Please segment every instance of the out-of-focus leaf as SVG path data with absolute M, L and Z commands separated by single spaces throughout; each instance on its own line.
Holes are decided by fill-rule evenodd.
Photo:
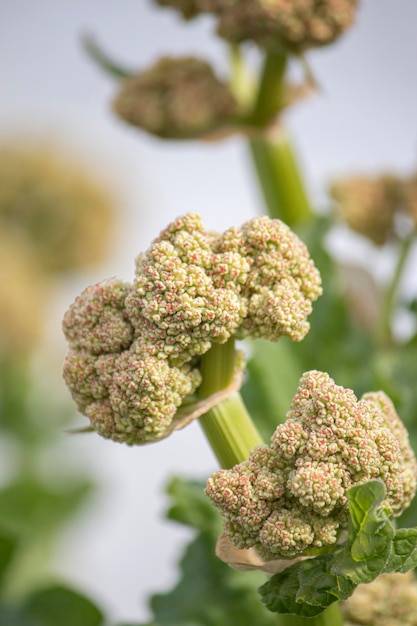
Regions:
M 0 523 L 6 528 L 10 528 L 24 535 L 33 536 L 39 533 L 43 535 L 48 534 L 64 520 L 71 513 L 79 507 L 91 490 L 91 484 L 86 481 L 61 486 L 60 490 L 48 488 L 30 477 L 25 477 L 0 490 Z
M 297 387 L 298 381 L 303 372 L 314 369 L 328 372 L 337 383 L 354 390 L 358 396 L 371 389 L 376 389 L 374 361 L 376 347 L 372 335 L 368 329 L 361 327 L 350 310 L 338 267 L 327 251 L 325 241 L 330 224 L 326 218 L 319 218 L 305 224 L 299 232 L 322 276 L 323 294 L 313 305 L 313 312 L 309 317 L 310 331 L 300 343 L 291 342 L 284 338 L 275 344 L 259 340 L 252 343 L 252 354 L 248 362 L 248 377 L 243 386 L 242 393 L 251 415 L 264 438 L 268 440 L 278 423 L 283 421 Z
M 339 384 L 352 389 L 359 395 L 374 388 L 374 379 L 372 361 L 375 350 L 375 344 L 371 333 L 360 326 L 349 308 L 348 299 L 338 266 L 326 249 L 326 238 L 332 221 L 325 217 L 307 223 L 300 235 L 307 246 L 312 257 L 322 276 L 323 295 L 313 305 L 313 311 L 309 318 L 311 328 L 308 334 L 299 344 L 295 344 L 294 349 L 297 357 L 302 361 L 303 371 L 314 369 L 328 372 L 333 379 Z
M 278 424 L 284 420 L 293 396 L 296 392 L 298 381 L 303 372 L 302 364 L 296 355 L 292 344 L 286 337 L 276 343 L 260 340 L 255 341 L 251 343 L 251 355 L 247 364 L 248 375 L 241 389 L 243 399 L 263 438 L 268 441 Z
M 118 626 L 157 626 L 159 625 L 155 623 L 157 622 L 149 622 L 145 623 L 122 623 L 115 625 Z
M 167 494 L 170 496 L 171 504 L 166 513 L 167 518 L 185 525 L 190 526 L 200 531 L 216 538 L 220 532 L 222 525 L 221 518 L 217 511 L 211 504 L 209 500 L 204 493 L 205 483 L 201 481 L 193 480 L 184 480 L 178 477 L 174 477 L 169 483 L 166 489 Z
M 15 537 L 0 531 L 0 587 L 8 567 L 11 562 L 17 546 L 17 541 Z
M 32 616 L 28 614 L 24 609 L 17 607 L 6 606 L 0 604 L 0 626 L 45 626 Z
M 37 626 L 100 626 L 104 624 L 104 618 L 102 613 L 97 606 L 84 596 L 72 590 L 62 586 L 55 586 L 33 594 L 25 603 L 24 608 L 26 613 L 34 619 Z
M 276 619 L 260 605 L 256 589 L 265 579 L 264 575 L 257 572 L 235 572 L 215 556 L 216 539 L 221 526 L 217 512 L 211 511 L 211 505 L 203 493 L 204 483 L 182 480 L 176 477 L 167 488 L 172 503 L 168 513 L 169 518 L 194 527 L 200 531 L 197 537 L 188 545 L 180 562 L 180 579 L 174 588 L 166 593 L 152 596 L 150 602 L 154 620 L 148 626 L 222 626 L 233 623 L 242 626 L 272 626 Z
M 260 605 L 256 590 L 263 577 L 255 573 L 239 573 L 231 569 L 215 556 L 215 545 L 213 539 L 206 534 L 200 534 L 187 548 L 180 562 L 181 579 L 169 593 L 154 595 L 151 599 L 151 605 L 157 624 L 163 626 L 222 626 L 226 623 L 234 623 L 244 626 L 271 626 L 275 622 Z
M 31 382 L 26 361 L 16 361 L 12 359 L 0 359 L 0 428 L 10 432 L 19 438 L 20 441 L 28 441 L 32 436 L 36 436 L 33 430 L 33 424 L 30 423 L 29 414 L 28 398 L 31 390 Z

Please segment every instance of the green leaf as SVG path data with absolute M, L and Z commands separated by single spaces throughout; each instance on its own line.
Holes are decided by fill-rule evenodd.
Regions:
M 27 614 L 28 613 L 19 607 L 15 607 L 4 605 L 0 605 L 0 624 L 6 626 L 45 626 L 38 621 L 38 620 Z
M 313 617 L 320 614 L 335 601 L 348 599 L 357 585 L 342 575 L 335 575 L 332 570 L 333 555 L 321 555 L 319 556 L 293 565 L 282 572 L 274 576 L 259 589 L 261 600 L 270 611 L 278 613 L 287 613 L 307 617 Z
M 49 534 L 58 528 L 64 520 L 82 504 L 91 491 L 92 485 L 87 481 L 73 482 L 54 489 L 37 481 L 35 477 L 21 476 L 16 481 L 0 490 L 0 523 L 6 528 L 11 528 L 28 537 L 43 534 Z
M 62 586 L 55 586 L 33 594 L 25 603 L 24 608 L 25 612 L 34 619 L 39 626 L 100 626 L 104 624 L 104 618 L 102 612 L 87 598 L 72 590 Z
M 184 480 L 178 477 L 173 477 L 169 483 L 166 489 L 167 494 L 171 497 L 172 504 L 167 511 L 166 518 L 197 529 L 204 533 L 208 533 L 217 537 L 221 530 L 222 525 L 221 518 L 216 509 L 211 505 L 210 501 L 204 492 L 205 486 L 205 482 L 194 480 Z
M 277 621 L 259 602 L 257 591 L 259 584 L 265 580 L 264 575 L 258 572 L 237 572 L 218 559 L 215 553 L 216 539 L 221 526 L 219 517 L 203 493 L 204 483 L 195 481 L 186 481 L 176 477 L 168 486 L 168 494 L 172 500 L 168 513 L 169 518 L 196 528 L 199 532 L 186 548 L 179 565 L 180 571 L 179 579 L 174 588 L 164 593 L 155 594 L 151 597 L 150 604 L 153 613 L 152 620 L 148 626 L 224 626 L 224 624 L 239 624 L 239 626 L 273 626 Z
M 336 601 L 348 599 L 358 584 L 370 582 L 383 573 L 392 558 L 392 567 L 412 565 L 416 556 L 411 550 L 414 533 L 400 533 L 396 545 L 394 539 L 395 532 L 393 526 L 381 505 L 386 495 L 384 483 L 378 480 L 373 480 L 348 490 L 350 517 L 348 540 L 332 552 L 302 561 L 273 576 L 259 591 L 263 602 L 271 612 L 288 613 L 306 617 L 312 617 L 319 614 L 326 608 Z
M 317 558 L 307 560 L 302 568 L 300 568 L 298 575 L 300 586 L 296 598 L 297 602 L 301 602 L 320 607 L 326 607 L 338 600 L 345 600 L 351 595 L 357 585 L 344 575 L 337 575 L 332 570 L 334 555 L 321 555 Z
M 398 529 L 396 532 L 392 542 L 392 548 L 390 556 L 385 568 L 384 572 L 398 572 L 405 573 L 417 567 L 417 528 L 402 529 Z
M 255 573 L 243 572 L 235 572 L 215 556 L 215 540 L 207 534 L 199 534 L 196 539 L 189 544 L 180 563 L 181 578 L 175 587 L 167 593 L 154 595 L 151 599 L 151 606 L 156 624 L 163 626 L 222 626 L 226 623 L 234 623 L 244 626 L 255 624 L 262 626 L 271 626 L 274 622 L 270 615 L 260 607 L 256 591 L 261 577 Z
M 300 587 L 299 574 L 300 564 L 296 564 L 275 575 L 268 581 L 260 587 L 259 591 L 262 601 L 271 612 L 277 613 L 303 615 L 307 617 L 312 617 L 320 613 L 323 609 L 320 607 L 311 606 L 304 603 L 297 603 L 297 595 Z
M 7 571 L 8 566 L 11 562 L 17 546 L 17 540 L 12 536 L 3 532 L 0 535 L 0 586 Z
M 381 504 L 385 498 L 386 493 L 383 482 L 374 480 L 352 488 L 348 492 L 350 513 L 351 517 L 349 527 L 349 540 L 342 550 L 336 553 L 332 571 L 337 574 L 343 574 L 347 576 L 357 584 L 370 582 L 383 572 L 390 556 L 393 538 L 395 533 L 394 528 Z

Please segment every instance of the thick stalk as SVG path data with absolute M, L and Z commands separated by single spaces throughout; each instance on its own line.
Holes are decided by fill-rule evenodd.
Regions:
M 277 115 L 282 105 L 284 85 L 284 77 L 287 64 L 287 56 L 285 52 L 279 50 L 277 51 L 271 51 L 266 54 L 263 68 L 258 87 L 256 99 L 252 110 L 245 121 L 250 126 L 262 128 L 272 123 Z
M 229 53 L 231 74 L 229 81 L 229 87 L 243 111 L 249 110 L 253 103 L 253 98 L 255 78 L 249 71 L 245 63 L 240 46 L 236 44 L 229 46 Z
M 307 196 L 298 164 L 289 139 L 281 125 L 273 136 L 258 137 L 249 141 L 251 154 L 269 216 L 273 218 L 279 218 L 291 226 L 313 217 L 313 211 Z M 203 428 L 222 467 L 227 468 L 247 457 L 251 448 L 261 442 L 261 438 L 249 425 L 251 421 L 238 394 L 225 401 L 200 419 Z M 270 125 L 278 114 L 281 107 L 287 58 L 285 54 L 277 52 L 266 56 L 264 67 L 253 109 L 243 122 L 254 127 L 264 127 Z M 228 350 L 235 349 L 230 343 L 223 346 L 216 346 L 204 356 L 202 365 L 203 383 L 200 388 L 200 393 L 208 395 L 222 387 L 217 387 L 224 374 L 223 387 L 231 380 L 233 363 L 227 355 Z M 277 626 L 343 626 L 343 621 L 338 603 L 334 603 L 316 618 L 306 618 L 293 615 L 277 615 Z M 242 77 L 241 58 L 238 51 L 233 50 L 232 61 L 235 94 L 240 95 L 239 87 Z M 221 445 L 221 438 L 227 438 L 229 443 Z M 228 407 L 224 405 L 228 400 L 232 404 Z M 210 373 L 212 368 L 217 369 L 217 373 Z
M 268 215 L 272 218 L 280 219 L 292 227 L 298 223 L 313 218 L 313 211 L 307 195 L 298 163 L 289 138 L 284 128 L 280 126 L 275 131 L 275 136 L 252 139 L 249 143 L 250 151 L 254 166 L 265 203 Z
M 405 237 L 401 243 L 393 275 L 390 283 L 385 293 L 385 297 L 382 305 L 379 329 L 379 343 L 383 346 L 388 346 L 393 343 L 392 327 L 395 310 L 398 298 L 398 293 L 407 261 L 414 242 L 416 233 L 413 231 Z
M 226 469 L 231 467 L 247 458 L 252 448 L 263 442 L 252 421 L 238 392 L 234 392 L 199 419 L 200 423 L 211 447 L 217 458 L 221 467 Z M 235 361 L 236 354 L 233 339 L 224 344 L 215 344 L 202 358 L 200 369 L 203 379 L 198 393 L 202 399 L 230 385 L 234 375 Z
M 309 618 L 293 615 L 278 615 L 277 626 L 343 626 L 343 619 L 340 610 L 339 604 L 335 602 L 326 609 L 319 615 L 313 618 Z
M 250 151 L 269 216 L 280 219 L 292 226 L 314 215 L 305 190 L 299 166 L 290 141 L 282 126 L 278 124 L 275 129 L 269 128 L 278 117 L 281 110 L 285 85 L 285 74 L 287 66 L 287 54 L 281 50 L 273 50 L 266 54 L 262 71 L 253 105 L 250 111 L 241 121 L 242 125 L 259 131 L 259 135 L 249 141 Z M 239 48 L 232 48 L 231 53 L 232 79 L 231 84 L 236 95 L 246 107 L 248 81 Z

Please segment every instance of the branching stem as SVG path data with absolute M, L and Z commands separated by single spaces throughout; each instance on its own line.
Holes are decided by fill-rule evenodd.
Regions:
M 391 281 L 385 293 L 385 297 L 382 305 L 379 329 L 379 341 L 382 346 L 389 346 L 393 341 L 392 328 L 395 311 L 398 299 L 398 294 L 404 272 L 416 235 L 414 230 L 403 239 L 399 250 L 396 264 Z
M 306 192 L 298 163 L 289 138 L 284 128 L 280 126 L 275 133 L 275 137 L 254 139 L 249 142 L 250 151 L 264 199 L 268 215 L 272 218 L 279 218 L 290 226 L 294 226 L 313 217 L 313 211 Z
M 203 416 L 199 420 L 205 434 L 222 468 L 230 468 L 247 458 L 252 448 L 262 443 L 262 439 L 254 425 L 238 392 L 234 392 Z M 200 397 L 204 398 L 228 386 L 233 379 L 236 353 L 233 339 L 224 344 L 216 344 L 203 356 L 200 368 L 203 378 L 199 391 Z

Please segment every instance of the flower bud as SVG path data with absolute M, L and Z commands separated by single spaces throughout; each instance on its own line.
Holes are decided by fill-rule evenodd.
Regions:
M 19 239 L 30 252 L 43 270 L 51 273 L 86 267 L 102 260 L 108 245 L 113 218 L 113 204 L 105 189 L 79 165 L 58 151 L 23 142 L 0 145 L 0 229 Z
M 220 0 L 196 0 L 196 3 L 208 11 L 214 12 L 219 16 L 218 29 L 218 34 L 229 41 L 236 42 L 251 40 L 264 47 L 282 46 L 294 52 L 300 52 L 308 48 L 321 46 L 334 42 L 354 21 L 358 0 Z
M 342 214 L 348 225 L 355 231 L 363 235 L 378 245 L 384 245 L 394 234 L 394 222 L 395 214 L 399 210 L 401 202 L 401 181 L 389 173 L 375 178 L 371 178 L 363 176 L 358 176 L 335 182 L 330 189 L 330 194 L 338 203 Z
M 127 79 L 123 82 L 114 102 L 114 111 L 123 119 L 129 123 L 157 136 L 168 139 L 191 139 L 226 130 L 232 124 L 238 108 L 237 104 L 227 85 L 218 80 L 208 62 L 192 57 L 185 57 L 176 59 L 167 57 L 161 59 L 152 67 L 136 76 Z
M 157 4 L 164 7 L 168 7 L 173 8 L 179 11 L 185 19 L 190 19 L 196 15 L 200 12 L 197 7 L 195 0 L 155 0 Z
M 409 572 L 405 574 L 400 573 L 386 574 L 380 576 L 370 584 L 359 585 L 349 599 L 341 604 L 341 609 L 345 626 L 357 626 L 362 623 L 371 626 L 392 626 L 397 624 L 403 626 L 417 626 L 417 584 L 413 573 Z

